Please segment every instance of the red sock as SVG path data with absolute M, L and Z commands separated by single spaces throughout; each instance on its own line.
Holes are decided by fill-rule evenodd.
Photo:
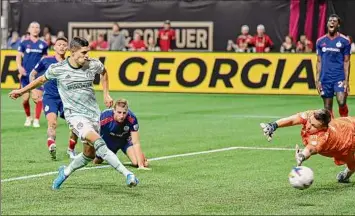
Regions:
M 69 141 L 69 146 L 68 147 L 70 150 L 74 150 L 77 143 L 75 140 L 71 139 Z
M 348 116 L 348 112 L 349 112 L 347 104 L 343 105 L 345 106 L 339 107 L 339 113 L 341 117 L 347 117 Z
M 41 114 L 42 110 L 43 103 L 41 102 L 43 101 L 39 101 L 36 103 L 35 114 L 35 119 L 40 119 Z
M 30 108 L 30 104 L 29 101 L 23 101 L 23 106 L 26 116 L 29 117 L 31 116 Z
M 47 141 L 47 146 L 50 147 L 50 145 L 55 144 L 55 140 L 54 140 L 50 138 L 48 138 Z

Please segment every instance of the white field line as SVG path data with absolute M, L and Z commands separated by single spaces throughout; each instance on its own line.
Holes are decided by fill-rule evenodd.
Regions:
M 231 147 L 212 150 L 188 153 L 165 156 L 148 159 L 148 161 L 156 161 L 169 159 L 174 158 L 191 156 L 219 152 L 234 150 L 238 149 L 249 150 L 254 150 L 275 151 L 291 151 L 295 149 L 287 148 L 276 148 L 256 147 L 249 147 L 237 146 L 235 147 Z M 53 172 L 49 172 L 32 175 L 10 178 L 1 180 L 1 183 L 6 182 L 24 180 L 34 178 L 57 174 L 59 172 L 55 171 Z M 103 166 L 87 167 L 77 170 L 79 171 L 95 169 L 107 168 L 111 166 L 109 165 L 105 165 Z

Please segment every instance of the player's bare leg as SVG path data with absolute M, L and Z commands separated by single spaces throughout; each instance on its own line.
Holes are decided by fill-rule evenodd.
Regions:
M 48 139 L 47 140 L 47 146 L 52 159 L 55 160 L 56 158 L 56 142 L 55 144 L 56 137 L 57 119 L 57 115 L 54 113 L 49 113 L 46 115 L 47 123 L 48 121 L 47 135 Z
M 27 127 L 31 126 L 32 122 L 31 114 L 30 109 L 30 105 L 29 101 L 30 95 L 29 93 L 26 93 L 22 95 L 22 103 L 26 116 L 26 120 L 24 124 L 25 127 Z
M 69 142 L 68 146 L 67 153 L 70 159 L 73 160 L 76 155 L 75 149 L 76 143 L 77 145 L 78 138 L 75 133 L 72 132 L 72 130 L 70 130 L 69 137 Z
M 62 167 L 59 169 L 59 173 L 58 177 L 54 180 L 52 188 L 55 189 L 59 189 L 62 183 L 76 170 L 81 168 L 85 166 L 94 159 L 96 154 L 101 157 L 105 160 L 115 169 L 126 177 L 126 181 L 127 185 L 131 187 L 137 185 L 138 181 L 134 175 L 121 163 L 117 157 L 112 151 L 108 149 L 106 144 L 104 140 L 100 136 L 100 135 L 93 131 L 91 131 L 86 134 L 85 138 L 90 144 L 83 143 L 83 152 L 76 156 L 72 162 L 66 167 Z
M 33 100 L 36 105 L 35 110 L 35 117 L 33 123 L 33 127 L 37 127 L 36 128 L 40 127 L 39 120 L 41 115 L 43 103 L 42 104 L 42 100 L 43 92 L 42 91 L 37 89 L 33 89 L 31 93 L 32 100 Z
M 323 96 L 322 100 L 323 99 L 324 108 L 330 111 L 332 118 L 334 118 L 333 109 L 333 98 L 324 98 Z
M 347 93 L 345 92 L 336 92 L 336 97 L 339 108 L 339 113 L 341 117 L 347 117 L 349 112 L 348 107 L 346 102 L 347 100 Z

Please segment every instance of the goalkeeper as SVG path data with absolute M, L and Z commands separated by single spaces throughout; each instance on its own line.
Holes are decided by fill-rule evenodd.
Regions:
M 305 147 L 302 151 L 296 144 L 296 149 L 295 158 L 299 167 L 305 160 L 309 159 L 312 155 L 319 154 L 323 156 L 333 158 L 336 165 L 342 165 L 346 164 L 347 168 L 336 176 L 339 183 L 349 183 L 351 175 L 355 172 L 355 117 L 345 117 L 337 118 L 332 120 L 330 112 L 324 108 L 319 110 L 314 110 L 302 112 L 288 117 L 282 118 L 274 122 L 260 124 L 267 139 L 271 141 L 273 134 L 279 128 L 300 125 L 302 126 L 301 133 L 302 140 Z

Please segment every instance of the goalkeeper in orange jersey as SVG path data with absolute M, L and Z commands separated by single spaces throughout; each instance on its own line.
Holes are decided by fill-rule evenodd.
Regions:
M 319 154 L 323 156 L 333 158 L 336 165 L 342 165 L 346 164 L 347 168 L 336 176 L 339 183 L 348 183 L 351 176 L 355 171 L 355 117 L 342 117 L 334 119 L 331 119 L 331 113 L 325 109 L 318 110 L 306 111 L 288 117 L 282 118 L 276 121 L 268 123 L 262 123 L 260 124 L 267 139 L 271 141 L 273 135 L 277 128 L 287 127 L 291 126 L 300 125 L 302 126 L 301 133 L 302 140 L 305 148 L 300 150 L 297 144 L 295 156 L 298 167 L 306 160 L 309 159 L 312 155 Z

